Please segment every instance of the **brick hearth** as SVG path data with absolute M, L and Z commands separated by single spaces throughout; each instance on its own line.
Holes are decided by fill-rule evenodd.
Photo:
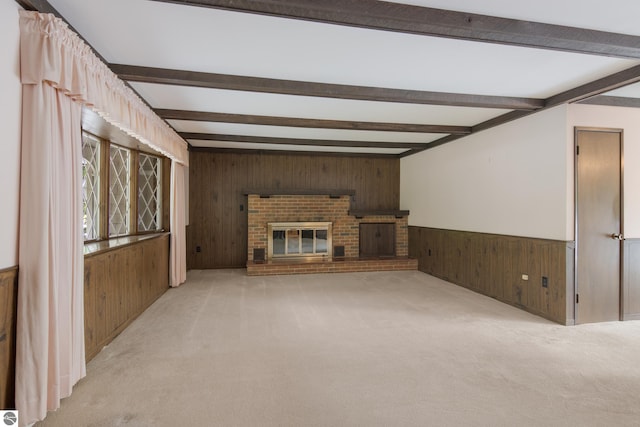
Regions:
M 345 259 L 341 259 L 322 261 L 295 261 L 287 260 L 283 261 L 261 262 L 255 262 L 251 261 L 247 263 L 247 274 L 251 276 L 299 274 L 352 272 L 417 270 L 418 266 L 418 260 L 406 257 L 396 257 L 394 258 L 364 259 L 365 258 Z
M 350 214 L 351 195 L 330 195 L 271 195 L 267 197 L 256 194 L 248 194 L 248 251 L 247 274 L 254 275 L 293 274 L 309 273 L 397 270 L 417 269 L 417 260 L 408 258 L 408 220 L 406 215 L 384 214 Z M 273 222 L 331 222 L 333 229 L 333 246 L 344 246 L 344 257 L 333 259 L 277 259 L 264 262 L 253 262 L 253 249 L 264 249 L 266 254 L 268 239 L 267 230 L 268 224 Z M 361 223 L 395 223 L 395 249 L 396 257 L 359 259 L 359 235 Z

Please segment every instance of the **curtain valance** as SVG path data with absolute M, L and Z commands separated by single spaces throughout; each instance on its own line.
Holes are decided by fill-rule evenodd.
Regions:
M 163 121 L 121 80 L 100 60 L 87 44 L 60 19 L 51 14 L 44 14 L 28 11 L 20 11 L 21 29 L 21 78 L 23 84 L 36 84 L 45 81 L 95 111 L 111 124 L 175 161 L 188 167 L 188 154 L 186 142 L 181 138 Z

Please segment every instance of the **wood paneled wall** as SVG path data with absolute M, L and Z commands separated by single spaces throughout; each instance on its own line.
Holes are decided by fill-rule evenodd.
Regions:
M 386 158 L 305 155 L 247 154 L 194 151 L 190 153 L 190 219 L 187 234 L 187 265 L 189 269 L 245 267 L 247 259 L 247 198 L 241 191 L 247 189 L 351 189 L 356 191 L 352 209 L 373 210 L 379 209 L 394 210 L 399 209 L 399 193 L 400 163 L 398 159 Z M 200 246 L 200 252 L 195 251 Z
M 623 320 L 640 320 L 640 239 L 625 239 L 623 249 L 623 263 L 622 282 L 622 309 L 623 311 L 622 316 Z
M 573 305 L 573 242 L 557 241 L 418 227 L 412 226 L 409 230 L 409 255 L 419 259 L 419 269 L 424 272 L 510 304 L 562 324 L 572 324 L 574 320 Z M 547 277 L 547 286 L 543 288 L 543 277 Z M 572 289 L 567 298 L 567 288 Z M 528 280 L 523 279 L 523 275 L 528 275 Z
M 169 234 L 159 236 L 97 254 L 85 256 L 84 274 L 85 332 L 86 358 L 89 362 L 102 348 L 110 342 L 132 321 L 169 288 Z
M 84 289 L 86 360 L 90 360 L 131 322 L 169 288 L 169 235 L 165 234 L 129 245 L 85 256 L 84 272 L 85 276 Z M 18 267 L 0 270 L 0 409 L 14 408 L 16 313 L 18 285 Z
M 0 409 L 15 409 L 14 396 L 15 372 L 16 336 L 16 328 L 18 272 L 18 267 L 16 267 L 0 270 Z

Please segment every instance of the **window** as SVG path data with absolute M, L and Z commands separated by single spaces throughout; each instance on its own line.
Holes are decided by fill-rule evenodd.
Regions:
M 121 146 L 83 131 L 82 136 L 83 210 L 83 225 L 85 242 L 144 233 L 161 231 L 163 226 L 162 221 L 164 212 L 162 185 L 166 172 L 163 167 L 164 157 L 143 152 Z
M 130 228 L 130 150 L 114 145 L 110 145 L 110 152 L 109 193 L 109 237 L 115 237 L 129 234 Z
M 138 180 L 138 231 L 142 232 L 151 231 L 158 231 L 161 227 L 161 194 L 160 190 L 161 174 L 161 159 L 157 157 L 141 153 L 139 155 Z
M 82 169 L 83 179 L 82 183 L 83 187 L 83 220 L 84 240 L 97 240 L 100 236 L 100 140 L 83 132 L 82 145 Z

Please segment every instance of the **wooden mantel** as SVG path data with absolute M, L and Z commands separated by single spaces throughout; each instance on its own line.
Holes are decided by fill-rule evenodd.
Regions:
M 404 217 L 409 216 L 409 210 L 349 210 L 348 214 L 357 218 L 363 218 L 367 216 L 393 216 L 397 218 L 401 218 Z
M 280 195 L 316 195 L 339 196 L 347 195 L 353 197 L 357 191 L 349 189 L 246 189 L 241 192 L 245 195 L 258 195 L 261 197 L 266 197 Z

